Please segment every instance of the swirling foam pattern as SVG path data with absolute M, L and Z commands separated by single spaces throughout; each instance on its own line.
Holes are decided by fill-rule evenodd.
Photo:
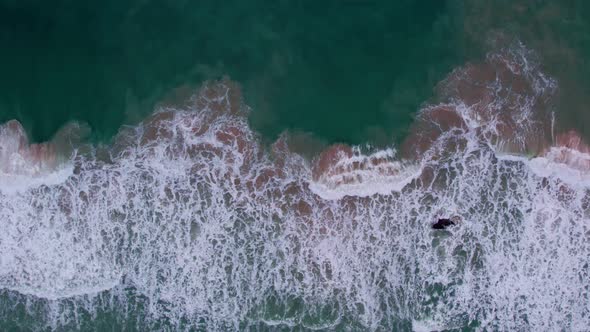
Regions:
M 455 70 L 441 86 L 441 102 L 422 109 L 412 134 L 398 152 L 394 149 L 364 153 L 357 147 L 334 146 L 311 163 L 289 150 L 287 135 L 266 149 L 246 123 L 247 111 L 236 84 L 228 80 L 207 83 L 187 105 L 160 109 L 138 126 L 122 129 L 105 158 L 97 153 L 79 153 L 69 161 L 72 173 L 58 181 L 0 193 L 0 286 L 15 307 L 23 302 L 29 315 L 38 315 L 51 328 L 75 326 L 81 317 L 116 307 L 122 316 L 137 317 L 129 311 L 142 309 L 143 328 L 186 329 L 308 328 L 313 329 L 445 329 L 469 327 L 491 330 L 583 330 L 590 325 L 589 288 L 589 187 L 562 179 L 560 169 L 572 169 L 582 176 L 588 172 L 586 164 L 556 157 L 551 145 L 552 127 L 547 125 L 548 101 L 557 83 L 544 76 L 521 44 L 489 55 L 485 62 Z M 461 222 L 448 230 L 431 230 L 431 223 L 441 216 L 458 215 Z M 536 150 L 537 158 L 530 160 L 521 154 Z M 581 155 L 589 152 L 569 146 Z

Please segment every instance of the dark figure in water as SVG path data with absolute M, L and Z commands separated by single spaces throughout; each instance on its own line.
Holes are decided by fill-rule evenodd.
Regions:
M 452 226 L 456 224 L 453 220 L 445 218 L 441 218 L 434 224 L 432 225 L 432 229 L 445 229 L 450 226 Z

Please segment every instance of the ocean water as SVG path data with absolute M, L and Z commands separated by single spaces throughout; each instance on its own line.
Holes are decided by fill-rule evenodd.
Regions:
M 5 1 L 0 4 L 3 45 L 0 88 L 0 201 L 0 331 L 281 330 L 518 331 L 562 330 L 583 331 L 590 325 L 589 278 L 590 151 L 586 122 L 588 31 L 586 2 L 513 1 L 509 2 L 401 1 L 394 4 L 378 1 L 277 2 L 273 5 L 251 2 L 220 3 L 103 2 L 100 6 L 63 1 L 53 4 Z M 430 227 L 440 218 L 452 218 L 457 224 L 442 231 Z

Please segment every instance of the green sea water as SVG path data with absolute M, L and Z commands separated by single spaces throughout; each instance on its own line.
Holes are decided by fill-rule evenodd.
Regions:
M 560 90 L 555 107 L 561 127 L 577 129 L 589 138 L 590 68 L 590 3 L 586 1 L 470 1 L 438 0 L 416 1 L 345 0 L 307 1 L 164 1 L 142 0 L 89 2 L 62 0 L 52 2 L 0 0 L 0 123 L 15 118 L 21 121 L 34 142 L 48 140 L 61 127 L 72 120 L 87 123 L 92 131 L 90 140 L 108 142 L 122 125 L 138 123 L 153 111 L 155 105 L 179 87 L 188 86 L 195 89 L 205 80 L 228 76 L 242 85 L 246 103 L 253 109 L 248 121 L 269 143 L 285 130 L 307 133 L 326 143 L 372 144 L 387 145 L 404 139 L 415 115 L 422 105 L 435 97 L 435 86 L 455 68 L 468 62 L 481 60 L 488 48 L 488 41 L 496 32 L 518 39 L 538 54 L 545 70 L 559 81 Z M 141 330 L 141 313 L 128 315 L 126 321 L 116 320 L 117 313 L 104 312 L 95 317 L 81 317 L 81 328 L 87 330 Z M 0 330 L 36 329 L 37 325 L 28 318 L 23 307 L 5 307 L 12 303 L 4 293 L 2 310 L 14 312 L 14 320 L 0 323 Z M 134 311 L 143 305 L 139 296 Z
M 384 142 L 401 137 L 420 104 L 431 96 L 434 85 L 465 58 L 457 32 L 461 24 L 455 13 L 457 4 L 444 1 L 253 1 L 125 1 L 107 1 L 96 3 L 69 1 L 1 1 L 0 6 L 3 50 L 0 55 L 0 121 L 16 118 L 22 122 L 36 141 L 46 140 L 68 120 L 88 122 L 96 139 L 107 140 L 123 125 L 139 121 L 153 110 L 154 104 L 175 88 L 185 85 L 197 87 L 203 80 L 227 75 L 243 85 L 247 102 L 253 109 L 251 120 L 255 128 L 270 140 L 286 129 L 310 132 L 329 142 L 363 143 L 369 139 Z
M 93 3 L 60 0 L 55 2 L 2 0 L 0 4 L 2 51 L 0 55 L 0 121 L 16 118 L 23 122 L 35 141 L 47 140 L 64 123 L 73 120 L 89 123 L 96 139 L 107 140 L 124 124 L 136 123 L 152 111 L 155 104 L 174 89 L 184 85 L 197 87 L 203 80 L 227 75 L 244 86 L 247 103 L 254 108 L 251 119 L 255 128 L 270 139 L 286 129 L 310 132 L 329 142 L 363 143 L 368 140 L 383 144 L 402 137 L 420 105 L 432 97 L 435 85 L 455 67 L 481 56 L 490 32 L 501 30 L 522 40 L 541 55 L 546 66 L 566 84 L 566 99 L 578 104 L 587 97 L 589 67 L 585 60 L 590 54 L 587 14 L 589 5 L 583 1 L 478 1 L 468 2 L 448 0 L 410 1 L 347 0 L 341 1 L 225 1 L 104 1 Z M 580 123 L 573 114 L 573 124 Z

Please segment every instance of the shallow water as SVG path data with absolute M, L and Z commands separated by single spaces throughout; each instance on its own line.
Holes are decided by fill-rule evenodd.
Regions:
M 36 105 L 52 108 L 82 87 L 70 82 L 55 86 L 74 88 L 62 91 L 22 89 L 32 81 L 7 86 L 10 99 L 33 95 L 29 105 L 2 113 L 20 119 L 38 144 L 31 144 L 17 121 L 0 126 L 0 329 L 11 330 L 416 330 L 584 330 L 590 323 L 587 230 L 590 177 L 590 149 L 579 126 L 569 124 L 576 113 L 562 108 L 581 97 L 565 88 L 584 79 L 557 69 L 545 47 L 552 39 L 518 20 L 503 31 L 493 31 L 501 11 L 480 3 L 464 8 L 453 2 L 423 8 L 407 1 L 386 10 L 348 1 L 345 8 L 276 5 L 277 14 L 306 16 L 305 24 L 317 27 L 317 35 L 300 34 L 300 27 L 277 32 L 258 25 L 244 40 L 257 36 L 286 43 L 279 53 L 242 51 L 259 44 L 243 43 L 219 53 L 215 45 L 234 45 L 213 37 L 210 56 L 222 64 L 170 79 L 195 59 L 155 67 L 146 72 L 145 96 L 132 107 L 117 105 L 120 96 L 104 99 L 106 113 L 98 114 L 104 104 L 88 104 L 106 91 L 133 89 L 120 72 L 103 77 L 124 87 L 97 84 L 84 112 L 67 109 L 44 119 Z M 398 46 L 376 43 L 381 51 L 358 44 L 366 41 L 361 22 L 348 32 L 336 16 L 326 20 L 319 14 L 341 10 L 353 16 L 367 13 L 369 32 L 404 27 L 390 38 L 400 41 L 407 34 L 420 32 L 388 66 L 371 59 L 377 53 L 382 61 Z M 533 7 L 506 6 L 507 12 L 531 11 L 530 22 L 558 20 L 543 14 L 557 9 L 541 1 Z M 177 38 L 175 26 L 196 20 L 181 6 L 166 9 L 179 15 L 168 32 Z M 49 140 L 56 128 L 71 120 L 88 120 L 96 139 L 85 140 L 86 126 L 72 123 Z M 79 17 L 58 6 L 52 9 L 65 29 Z M 148 2 L 133 10 L 130 22 L 162 9 Z M 442 231 L 430 228 L 438 218 L 455 217 L 459 224 Z M 95 14 L 93 24 L 122 9 L 107 5 Z M 401 7 L 409 18 L 419 11 L 424 22 L 410 22 L 395 11 Z M 580 4 L 573 2 L 558 8 L 562 18 Z M 471 28 L 474 15 L 481 16 L 482 33 Z M 95 39 L 74 39 L 100 49 L 103 45 Z M 436 27 L 454 27 L 450 41 Z M 197 88 L 182 87 L 162 98 L 173 86 L 197 84 Z M 20 5 L 7 3 L 7 7 L 31 14 Z M 163 45 L 152 44 L 157 50 L 173 42 L 162 36 Z M 203 80 L 229 73 L 232 79 Z M 298 129 L 315 134 L 307 136 L 284 129 Z M 465 52 L 460 45 L 481 48 Z M 242 64 L 234 54 L 248 55 Z M 254 5 L 234 10 L 255 11 Z M 438 51 L 420 53 L 421 46 Z

